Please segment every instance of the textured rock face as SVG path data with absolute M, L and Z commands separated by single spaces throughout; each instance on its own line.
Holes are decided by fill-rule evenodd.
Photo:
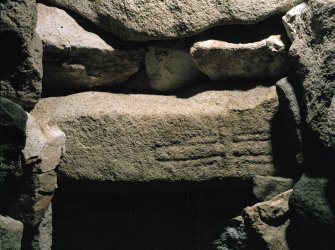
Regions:
M 52 221 L 53 223 L 52 216 L 52 205 L 51 202 L 41 221 L 37 228 L 36 232 L 33 238 L 32 245 L 32 249 L 35 250 L 48 250 L 52 249 L 52 236 L 53 230 Z
M 255 196 L 258 201 L 265 201 L 269 200 L 282 193 L 288 190 L 293 188 L 294 183 L 292 179 L 280 177 L 266 176 L 261 176 L 257 175 L 253 177 L 253 192 Z
M 46 90 L 68 91 L 82 89 L 87 89 L 102 86 L 111 86 L 125 81 L 132 75 L 138 71 L 140 62 L 144 56 L 144 50 L 119 50 L 115 49 L 104 41 L 101 37 L 84 29 L 70 16 L 64 11 L 54 7 L 49 7 L 42 4 L 37 4 L 38 13 L 37 32 L 44 44 L 44 62 L 45 72 L 43 82 Z
M 28 113 L 28 118 L 26 130 L 27 136 L 27 141 L 25 147 L 22 152 L 24 157 L 25 171 L 19 190 L 12 200 L 11 204 L 9 205 L 8 212 L 11 216 L 31 225 L 35 225 L 40 222 L 50 203 L 57 184 L 57 178 L 55 169 L 64 153 L 65 149 L 65 134 L 56 126 L 48 124 L 46 120 L 37 120 Z
M 163 91 L 172 91 L 179 90 L 195 82 L 195 81 L 200 75 L 199 71 L 194 64 L 192 59 L 189 53 L 189 47 L 173 46 L 165 47 L 167 46 L 149 46 L 148 50 L 145 56 L 145 61 L 146 71 L 150 85 L 154 90 Z
M 248 230 L 253 233 L 251 241 L 255 249 L 266 249 L 279 250 L 289 249 L 286 239 L 286 230 L 289 224 L 289 205 L 288 207 L 289 198 L 293 190 L 289 190 L 275 197 L 271 200 L 264 202 L 255 204 L 254 206 L 245 208 L 244 213 L 245 217 L 248 222 Z
M 20 151 L 24 148 L 26 140 L 25 128 L 27 119 L 27 116 L 25 112 L 22 107 L 16 104 L 5 98 L 0 97 L 0 164 L 0 208 L 4 207 L 4 203 L 3 199 L 6 200 L 5 194 L 9 192 L 12 184 L 20 177 L 23 175 L 21 162 L 21 158 Z
M 293 87 L 290 83 L 286 77 L 276 83 L 276 88 L 278 96 L 280 109 L 282 113 L 286 123 L 287 127 L 287 133 L 288 131 L 287 137 L 289 140 L 291 148 L 296 159 L 298 163 L 303 163 L 303 157 L 302 134 L 302 119 L 300 109 L 295 91 Z
M 55 0 L 46 0 L 46 1 L 72 10 L 95 23 L 102 28 L 112 32 L 126 40 L 145 40 L 162 39 L 189 36 L 197 33 L 211 27 L 224 24 L 251 24 L 263 20 L 272 15 L 285 12 L 296 5 L 302 2 L 301 0 L 269 0 L 265 1 L 251 0 L 238 0 L 234 1 L 214 0 L 207 1 L 203 0 L 187 1 L 188 0 L 174 1 L 139 0 L 125 1 L 120 1 L 116 0 L 95 2 L 78 0 L 73 1 Z M 255 6 L 261 6 L 256 9 Z
M 285 14 L 286 15 L 282 17 L 283 23 L 286 30 L 287 34 L 291 41 L 293 41 L 300 31 L 296 30 L 297 27 L 293 24 L 301 21 L 301 16 L 307 8 L 307 3 L 301 3 L 293 8 Z
M 192 58 L 199 69 L 213 80 L 234 79 L 275 79 L 284 76 L 287 72 L 289 65 L 287 54 L 287 46 L 283 36 L 275 35 L 258 42 L 244 44 L 238 43 L 230 43 L 222 41 L 211 40 L 195 43 L 191 49 Z
M 296 31 L 293 43 L 290 49 L 290 55 L 294 58 L 297 69 L 303 83 L 304 97 L 307 108 L 307 123 L 314 132 L 321 140 L 325 146 L 330 147 L 334 141 L 333 137 L 335 128 L 331 122 L 333 118 L 330 106 L 333 107 L 332 100 L 335 90 L 335 82 L 334 78 L 335 72 L 335 33 L 333 32 L 335 28 L 335 18 L 334 14 L 335 8 L 335 2 L 326 0 L 313 0 L 308 2 L 308 5 L 301 15 L 301 18 L 294 19 L 293 23 L 289 23 Z
M 278 108 L 278 103 L 275 88 L 258 87 L 247 91 L 210 91 L 199 94 L 188 99 L 180 99 L 171 96 L 129 95 L 89 92 L 58 98 L 47 98 L 42 100 L 32 112 L 35 117 L 49 120 L 60 127 L 66 134 L 68 138 L 66 144 L 67 151 L 66 156 L 60 166 L 60 172 L 61 176 L 77 181 L 81 180 L 90 181 L 136 181 L 140 182 L 157 181 L 202 181 L 228 177 L 249 177 L 257 173 L 268 175 L 274 173 L 271 143 L 270 139 L 272 119 Z
M 335 242 L 334 238 L 335 234 L 335 215 L 334 210 L 335 202 L 333 193 L 334 187 L 334 179 L 332 178 L 308 177 L 307 175 L 303 175 L 301 179 L 296 183 L 290 202 L 290 207 L 292 214 L 292 220 L 302 226 L 302 230 L 306 231 L 306 227 L 309 229 L 308 235 L 313 232 L 311 235 L 317 236 L 320 241 L 316 242 L 312 242 L 312 239 L 306 239 L 306 245 L 311 244 L 313 245 L 321 243 L 321 238 L 324 242 L 320 245 L 328 245 L 330 248 L 320 248 L 323 249 L 333 249 L 335 246 Z
M 0 6 L 1 15 L 0 22 L 0 87 L 0 96 L 5 97 L 21 105 L 26 109 L 31 109 L 40 97 L 42 85 L 41 83 L 42 73 L 42 43 L 34 31 L 36 24 L 36 2 L 32 0 L 21 0 L 17 1 L 1 1 Z
M 9 217 L 5 217 L 0 215 L 0 249 L 7 250 L 20 250 L 21 248 L 21 242 L 23 235 L 23 223 L 19 221 L 17 221 Z
M 227 227 L 226 227 L 224 232 L 217 241 L 213 242 L 217 250 L 246 250 L 247 248 L 247 234 L 244 219 L 241 215 L 237 217 L 232 219 Z

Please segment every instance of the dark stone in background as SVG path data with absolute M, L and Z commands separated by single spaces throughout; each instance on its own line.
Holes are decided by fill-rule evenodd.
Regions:
M 14 181 L 21 177 L 23 174 L 21 163 L 21 151 L 24 147 L 26 138 L 25 132 L 25 128 L 27 119 L 27 115 L 23 109 L 18 105 L 5 98 L 1 97 L 0 100 L 0 170 L 0 212 L 4 207 L 4 203 L 7 199 L 6 195 L 13 191 L 12 189 L 12 185 Z

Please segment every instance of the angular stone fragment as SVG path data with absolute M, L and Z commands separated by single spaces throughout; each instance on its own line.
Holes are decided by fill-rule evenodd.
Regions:
M 286 237 L 286 231 L 289 224 L 289 208 L 288 204 L 289 198 L 292 193 L 292 189 L 279 195 L 268 201 L 263 202 L 255 204 L 254 206 L 248 207 L 244 209 L 244 215 L 247 222 L 248 227 L 248 231 L 252 232 L 250 235 L 251 237 L 250 242 L 255 249 L 283 250 L 289 249 Z
M 13 219 L 9 217 L 1 216 L 0 214 L 0 249 L 5 250 L 21 250 L 21 243 L 23 235 L 23 223 L 19 221 Z
M 221 235 L 219 239 L 214 242 L 214 244 L 217 250 L 244 250 L 248 249 L 247 246 L 247 233 L 245 225 L 244 218 L 241 216 L 237 216 L 229 221 L 229 225 L 225 228 L 225 230 Z
M 304 11 L 300 18 L 294 20 L 290 25 L 295 29 L 297 33 L 290 49 L 290 54 L 293 58 L 295 65 L 303 86 L 304 102 L 306 104 L 307 114 L 306 122 L 316 136 L 318 136 L 323 145 L 329 148 L 334 146 L 331 137 L 335 132 L 335 127 L 328 123 L 332 99 L 335 93 L 335 24 L 335 2 L 327 0 L 311 0 Z
M 25 172 L 20 186 L 18 191 L 11 200 L 8 210 L 8 214 L 15 218 L 17 218 L 26 223 L 31 225 L 35 225 L 40 222 L 50 203 L 57 184 L 57 176 L 55 170 L 65 152 L 65 135 L 57 126 L 48 124 L 46 120 L 41 120 L 35 119 L 32 115 L 28 114 L 28 118 L 26 130 L 27 136 L 27 142 L 25 147 L 22 152 L 24 157 Z
M 66 92 L 81 89 L 87 89 L 102 86 L 111 86 L 125 81 L 132 75 L 138 71 L 140 62 L 144 56 L 144 51 L 140 49 L 127 51 L 115 49 L 96 34 L 87 31 L 82 27 L 69 15 L 63 10 L 53 7 L 49 7 L 42 4 L 37 4 L 38 13 L 37 32 L 43 41 L 44 47 L 44 62 L 45 72 L 43 82 L 46 91 L 54 90 Z
M 142 0 L 123 1 L 115 0 L 104 0 L 95 2 L 78 0 L 71 1 L 57 0 L 44 0 L 47 2 L 72 10 L 95 23 L 102 28 L 114 33 L 123 39 L 128 40 L 148 40 L 173 38 L 189 36 L 193 35 L 211 27 L 226 24 L 249 24 L 258 22 L 265 19 L 270 16 L 288 11 L 289 9 L 302 2 L 302 0 L 237 0 L 233 1 L 219 0 L 196 0 L 190 1 L 186 0 L 172 1 Z
M 282 18 L 284 26 L 285 26 L 286 32 L 291 41 L 293 41 L 299 32 L 302 32 L 295 29 L 299 27 L 297 27 L 293 24 L 300 21 L 298 20 L 301 20 L 301 16 L 307 8 L 307 3 L 301 3 L 293 8 L 285 14 Z
M 25 112 L 20 105 L 16 104 L 9 100 L 3 97 L 0 97 L 0 208 L 4 207 L 7 198 L 6 196 L 11 190 L 15 181 L 23 176 L 21 161 L 21 156 L 20 151 L 24 148 L 26 140 L 25 125 L 26 127 L 27 116 Z
M 270 175 L 276 172 L 273 163 L 271 140 L 271 127 L 272 119 L 278 108 L 278 102 L 274 87 L 259 87 L 246 91 L 207 91 L 187 99 L 180 99 L 173 96 L 160 96 L 135 94 L 131 95 L 93 92 L 82 93 L 68 96 L 43 99 L 33 111 L 32 115 L 39 119 L 48 119 L 51 123 L 56 124 L 67 134 L 66 148 L 67 152 L 65 157 L 60 166 L 59 172 L 61 176 L 73 181 L 78 181 L 78 186 L 81 180 L 97 182 L 116 181 L 137 182 L 160 181 L 202 181 L 228 177 L 249 177 L 257 174 Z
M 171 48 L 171 46 L 166 46 L 149 46 L 147 51 L 145 55 L 145 63 L 146 71 L 150 85 L 154 90 L 163 91 L 167 92 L 181 89 L 189 85 L 195 81 L 201 74 L 194 64 L 192 59 L 189 53 L 189 47 L 175 46 Z
M 306 228 L 310 228 L 310 231 L 313 232 L 323 238 L 331 239 L 334 247 L 335 245 L 335 214 L 334 210 L 335 202 L 333 192 L 335 185 L 333 177 L 310 177 L 304 174 L 299 181 L 295 184 L 293 193 L 290 202 L 290 206 L 292 214 L 292 220 L 294 220 L 303 227 L 302 230 L 306 231 Z
M 50 202 L 50 204 L 40 223 L 38 225 L 35 233 L 34 234 L 32 244 L 32 249 L 35 250 L 48 250 L 52 249 L 52 238 L 53 228 L 52 221 L 53 223 L 52 210 L 52 205 Z
M 253 193 L 258 201 L 260 201 L 260 202 L 269 200 L 278 195 L 288 190 L 293 188 L 294 183 L 292 179 L 288 178 L 269 176 L 263 176 L 257 175 L 253 177 Z
M 254 43 L 238 44 L 215 40 L 209 40 L 195 43 L 191 49 L 191 55 L 198 69 L 207 75 L 213 80 L 233 79 L 237 80 L 246 79 L 277 79 L 280 77 L 285 76 L 289 67 L 289 63 L 287 53 L 287 45 L 285 39 L 280 35 L 274 35 L 262 40 Z
M 17 1 L 1 1 L 0 6 L 0 10 L 1 14 L 0 19 L 0 96 L 5 97 L 19 104 L 26 109 L 32 109 L 34 105 L 40 97 L 42 86 L 41 80 L 42 76 L 42 44 L 35 31 L 37 15 L 36 8 L 36 2 L 33 0 L 21 0 Z
M 293 87 L 290 83 L 286 77 L 276 83 L 276 88 L 278 96 L 280 109 L 286 122 L 288 135 L 287 136 L 292 152 L 295 156 L 297 162 L 300 164 L 303 162 L 302 134 L 302 119 L 301 115 L 300 108 L 295 91 Z

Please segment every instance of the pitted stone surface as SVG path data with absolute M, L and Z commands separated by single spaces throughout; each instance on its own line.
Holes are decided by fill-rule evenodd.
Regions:
M 229 24 L 249 24 L 258 22 L 265 19 L 270 16 L 288 11 L 289 9 L 304 1 L 301 0 L 236 0 L 232 1 L 220 0 L 177 0 L 158 1 L 156 0 L 128 0 L 124 1 L 114 0 L 93 1 L 85 0 L 76 0 L 72 1 L 62 0 L 44 0 L 47 2 L 72 10 L 77 13 L 88 19 L 105 30 L 111 31 L 123 39 L 128 40 L 154 40 L 190 36 L 214 26 Z
M 271 143 L 270 139 L 272 118 L 277 111 L 278 103 L 275 87 L 259 87 L 246 91 L 210 91 L 199 94 L 187 99 L 182 99 L 172 96 L 161 96 L 134 94 L 130 95 L 93 92 L 88 92 L 62 97 L 48 98 L 41 100 L 31 114 L 38 118 L 47 118 L 50 122 L 58 125 L 67 135 L 66 149 L 67 153 L 60 165 L 59 173 L 64 177 L 77 182 L 81 180 L 101 182 L 106 181 L 136 181 L 140 182 L 157 181 L 202 181 L 228 177 L 249 177 L 256 174 L 270 175 L 276 172 L 273 163 Z

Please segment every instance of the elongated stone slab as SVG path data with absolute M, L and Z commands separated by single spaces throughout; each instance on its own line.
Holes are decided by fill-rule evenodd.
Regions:
M 59 172 L 63 177 L 74 181 L 119 182 L 180 181 L 198 181 L 215 180 L 227 177 L 250 177 L 256 174 L 270 175 L 275 173 L 270 136 L 272 119 L 278 108 L 278 103 L 275 87 L 259 87 L 247 91 L 207 91 L 187 99 L 183 99 L 172 96 L 161 96 L 137 94 L 130 95 L 93 92 L 88 92 L 62 97 L 57 97 L 42 99 L 31 113 L 38 119 L 47 119 L 52 123 L 56 123 L 67 136 L 66 146 L 67 152 L 60 165 Z
M 38 15 L 38 19 L 36 31 L 43 41 L 44 47 L 44 64 L 45 72 L 43 80 L 44 84 L 44 91 L 56 91 L 60 92 L 75 91 L 85 89 L 92 89 L 104 86 L 110 86 L 124 82 L 132 75 L 138 71 L 140 62 L 144 56 L 144 50 L 138 49 L 125 50 L 115 49 L 96 34 L 86 30 L 74 19 L 65 11 L 55 7 L 51 7 L 41 4 L 37 4 Z
M 255 23 L 265 19 L 270 16 L 288 11 L 289 9 L 304 1 L 301 0 L 236 0 L 232 1 L 220 0 L 167 0 L 163 1 L 151 0 L 102 0 L 98 1 L 82 0 L 74 0 L 70 1 L 62 0 L 44 0 L 47 2 L 72 10 L 86 18 L 102 28 L 114 33 L 123 39 L 128 40 L 154 40 L 190 36 L 214 26 L 229 24 L 246 24 Z
M 246 79 L 252 80 L 257 79 L 274 79 L 282 77 L 286 75 L 290 65 L 287 52 L 288 48 L 285 38 L 280 35 L 273 35 L 258 42 L 248 43 L 232 43 L 216 40 L 208 40 L 195 43 L 191 49 L 191 54 L 195 64 L 198 68 L 201 71 L 207 75 L 213 80 L 222 80 L 233 79 L 237 80 Z

